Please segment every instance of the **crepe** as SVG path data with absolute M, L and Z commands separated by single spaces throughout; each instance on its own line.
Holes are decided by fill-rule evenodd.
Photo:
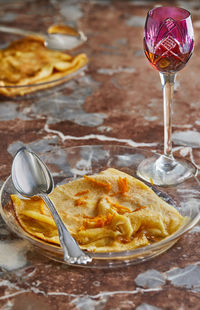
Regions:
M 23 95 L 39 89 L 48 88 L 64 82 L 62 78 L 66 77 L 70 74 L 75 72 L 84 66 L 88 61 L 87 56 L 83 53 L 73 56 L 62 52 L 51 50 L 45 47 L 43 41 L 35 37 L 28 37 L 13 42 L 5 49 L 0 51 L 0 94 L 7 96 Z M 35 87 L 18 87 L 18 86 L 39 84 L 42 83 L 46 83 L 46 84 Z M 5 88 L 5 86 L 14 86 L 14 88 Z M 48 83 L 54 81 L 56 83 Z
M 94 175 L 84 177 L 56 187 L 50 196 L 55 205 L 58 212 L 72 235 L 78 242 L 82 249 L 95 252 L 111 252 L 135 249 L 161 240 L 172 234 L 182 226 L 186 219 L 180 215 L 176 209 L 164 201 L 153 192 L 153 190 L 137 179 L 125 173 L 115 169 L 111 168 Z M 49 210 L 45 204 L 40 198 L 26 199 L 20 199 L 16 195 L 12 195 L 11 197 L 18 220 L 24 230 L 38 238 L 52 243 L 59 244 L 58 232 L 54 221 Z

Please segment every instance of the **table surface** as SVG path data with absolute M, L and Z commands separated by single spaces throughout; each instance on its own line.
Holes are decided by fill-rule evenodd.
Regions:
M 173 150 L 183 156 L 188 156 L 196 165 L 200 165 L 200 119 L 199 108 L 200 78 L 199 74 L 200 62 L 199 48 L 200 44 L 200 3 L 195 1 L 117 1 L 95 0 L 91 1 L 71 0 L 39 0 L 13 1 L 1 0 L 0 24 L 15 26 L 27 29 L 44 31 L 53 23 L 68 23 L 82 29 L 88 37 L 88 42 L 78 50 L 87 54 L 90 60 L 88 67 L 84 74 L 77 77 L 61 86 L 49 91 L 40 92 L 26 98 L 10 99 L 0 97 L 0 179 L 2 184 L 10 173 L 12 158 L 18 148 L 23 145 L 29 146 L 36 152 L 43 154 L 53 149 L 58 150 L 64 146 L 71 146 L 87 144 L 104 144 L 113 143 L 150 149 L 162 152 L 163 146 L 163 119 L 162 94 L 159 75 L 149 64 L 143 53 L 143 28 L 147 11 L 157 5 L 168 5 L 181 6 L 190 10 L 192 14 L 196 43 L 194 53 L 188 64 L 177 76 L 173 110 Z M 25 240 L 19 239 L 10 232 L 1 219 L 0 226 L 0 303 L 1 309 L 29 310 L 72 309 L 86 310 L 99 309 L 125 310 L 129 309 L 146 310 L 166 309 L 175 310 L 191 309 L 196 310 L 200 309 L 200 257 L 198 245 L 200 226 L 196 226 L 193 230 L 186 234 L 168 251 L 148 262 L 112 270 L 96 270 L 73 268 L 54 262 L 34 251 Z M 1 33 L 1 47 L 5 47 L 9 37 Z M 173 277 L 168 276 L 173 269 Z

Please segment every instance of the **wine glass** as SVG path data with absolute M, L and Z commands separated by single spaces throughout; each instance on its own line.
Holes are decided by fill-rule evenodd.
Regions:
M 170 185 L 174 185 L 182 182 L 192 175 L 196 173 L 196 168 L 190 162 L 185 159 L 174 159 L 172 152 L 172 141 L 171 137 L 172 131 L 172 108 L 173 90 L 175 81 L 176 73 L 184 67 L 190 58 L 192 54 L 194 46 L 194 38 L 191 17 L 190 13 L 186 9 L 175 7 L 158 7 L 149 11 L 146 19 L 144 39 L 144 48 L 146 56 L 151 64 L 160 74 L 163 91 L 164 119 L 164 154 L 157 159 L 157 157 L 152 157 L 145 160 L 139 165 L 137 173 L 140 177 L 157 185 L 161 185 L 165 186 Z

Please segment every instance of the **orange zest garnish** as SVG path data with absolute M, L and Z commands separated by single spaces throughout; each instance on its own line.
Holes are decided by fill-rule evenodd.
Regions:
M 99 181 L 101 180 L 96 180 L 96 179 L 86 175 L 84 175 L 84 178 L 89 181 L 98 186 L 106 188 L 104 189 L 109 192 L 111 189 L 111 184 L 107 182 Z
M 83 224 L 83 226 L 85 229 L 88 228 L 100 228 L 105 226 L 111 224 L 113 217 L 114 216 L 110 213 L 105 214 L 107 215 L 101 215 L 91 218 L 93 217 L 84 216 L 86 219 Z
M 117 183 L 118 181 L 119 192 L 123 194 L 124 194 L 129 191 L 128 180 L 126 177 L 124 178 L 119 177 Z
M 138 210 L 144 209 L 147 207 L 145 206 L 141 206 L 132 211 L 133 212 L 140 211 Z
M 76 193 L 75 196 L 81 196 L 89 193 L 90 192 L 88 188 L 87 190 L 81 191 Z
M 116 210 L 118 213 L 123 214 L 127 212 L 130 213 L 132 212 L 130 209 L 117 203 L 116 203 L 112 205 Z
M 118 185 L 118 192 L 116 192 L 110 195 L 111 196 L 120 195 L 118 194 L 125 195 L 126 195 L 129 190 L 128 181 L 128 179 L 126 177 L 124 178 L 119 177 L 117 181 Z
M 107 202 L 115 209 L 118 213 L 123 214 L 126 212 L 130 213 L 132 212 L 129 208 L 119 204 L 120 203 L 114 203 L 112 202 L 106 197 Z
M 107 202 L 120 214 L 124 214 L 126 212 L 130 213 L 138 211 L 142 209 L 146 208 L 146 206 L 141 206 L 135 209 L 136 210 L 131 210 L 127 207 L 119 204 L 120 203 L 114 203 L 109 200 L 107 196 L 106 198 Z
M 78 199 L 75 200 L 75 206 L 78 206 L 86 204 L 86 200 L 88 197 L 89 196 L 86 196 L 82 197 Z

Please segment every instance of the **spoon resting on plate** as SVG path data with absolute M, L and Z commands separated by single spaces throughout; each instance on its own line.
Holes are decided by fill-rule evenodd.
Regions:
M 37 196 L 41 197 L 48 207 L 53 217 L 56 224 L 58 230 L 60 243 L 64 253 L 64 260 L 71 264 L 86 264 L 92 261 L 92 258 L 81 250 L 79 246 L 67 229 L 50 198 L 48 196 L 52 191 L 54 187 L 54 182 L 50 172 L 47 167 L 39 157 L 35 153 L 28 149 L 24 147 L 19 149 L 14 158 L 11 171 L 11 176 L 13 184 L 18 193 L 26 197 L 30 197 Z
M 61 50 L 70 50 L 79 46 L 88 40 L 87 39 L 87 38 L 82 31 L 78 31 L 71 27 L 67 25 L 61 25 L 57 24 L 59 25 L 53 25 L 49 28 L 47 33 L 32 32 L 32 31 L 21 29 L 14 27 L 12 27 L 0 25 L 0 31 L 2 32 L 31 37 L 35 38 L 44 42 L 44 45 L 50 49 Z

